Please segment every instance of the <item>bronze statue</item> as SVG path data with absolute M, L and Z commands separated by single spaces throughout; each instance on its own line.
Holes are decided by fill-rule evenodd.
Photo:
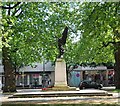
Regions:
M 59 53 L 58 58 L 62 58 L 60 57 L 64 54 L 64 50 L 63 46 L 65 45 L 67 37 L 68 31 L 68 27 L 66 26 L 62 34 L 62 37 L 58 39 L 58 45 Z

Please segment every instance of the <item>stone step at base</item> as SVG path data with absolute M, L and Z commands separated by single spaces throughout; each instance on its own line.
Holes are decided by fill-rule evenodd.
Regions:
M 86 93 L 72 92 L 43 92 L 39 93 L 35 94 L 37 93 L 28 94 L 30 93 L 15 94 L 8 98 L 29 98 L 42 97 L 66 97 L 79 96 L 111 96 L 113 95 L 105 92 L 101 92 L 97 93 L 99 92 L 93 93 Z

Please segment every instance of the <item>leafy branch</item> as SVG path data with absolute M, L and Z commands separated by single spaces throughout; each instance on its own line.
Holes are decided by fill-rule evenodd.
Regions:
M 17 2 L 14 6 L 10 7 L 12 6 L 0 6 L 0 8 L 5 9 L 12 9 L 18 6 L 21 2 Z
M 114 42 L 111 41 L 106 43 L 104 42 L 102 43 L 104 48 L 105 47 L 106 47 L 110 45 L 111 44 L 117 46 L 115 45 L 120 45 L 120 41 L 117 42 L 113 41 Z

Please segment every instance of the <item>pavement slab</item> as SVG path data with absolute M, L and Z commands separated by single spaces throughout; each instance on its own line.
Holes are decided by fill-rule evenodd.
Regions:
M 43 97 L 65 97 L 80 96 L 112 96 L 112 94 L 110 94 L 106 91 L 102 90 L 90 89 L 84 89 L 86 90 L 72 91 L 45 91 L 47 92 L 43 91 L 39 91 L 35 92 L 33 91 L 27 92 L 29 91 L 25 92 L 27 91 L 21 92 L 19 92 L 14 94 L 10 97 L 8 98 L 28 98 Z
M 117 104 L 119 103 L 117 98 L 107 97 L 97 97 L 99 96 L 95 97 L 97 96 L 92 97 L 88 97 L 89 96 L 85 97 L 59 97 L 45 98 L 15 98 L 3 100 L 2 103 L 26 103 L 24 104 L 28 103 L 32 104 L 30 103 L 35 104 L 45 104 L 43 103 L 49 104 L 53 104 L 57 103 L 55 104 L 59 103 L 72 104 L 87 103 L 92 103 L 90 104 L 95 103 L 99 104 L 97 103 L 101 104 L 99 103 L 115 104 L 115 103 Z
M 103 90 L 89 89 L 84 89 L 86 90 L 73 91 L 49 91 L 45 92 L 45 91 L 42 92 L 41 90 L 37 90 L 36 92 L 33 90 L 22 91 L 24 92 L 17 91 L 19 92 L 14 94 L 18 95 L 16 94 L 51 94 L 55 93 L 53 94 L 58 93 L 107 93 L 107 91 Z
M 54 91 L 56 92 L 52 91 L 50 92 L 46 91 L 48 92 L 43 91 L 40 89 L 20 89 L 22 90 L 18 90 L 18 92 L 11 95 L 6 95 L 2 94 L 1 97 L 1 102 L 4 103 L 8 103 L 12 104 L 13 103 L 21 103 L 28 104 L 26 103 L 39 104 L 60 104 L 58 103 L 63 104 L 71 104 L 86 103 L 98 103 L 96 104 L 100 103 L 115 104 L 116 102 L 116 104 L 120 103 L 119 96 L 119 94 L 115 93 L 112 94 L 115 96 L 97 96 L 99 95 L 95 96 L 80 96 L 64 97 L 42 97 L 26 98 L 8 98 L 14 95 L 25 95 L 23 94 L 27 95 L 32 94 L 32 95 L 36 94 L 34 95 L 41 94 L 48 94 L 59 93 L 63 93 L 63 94 L 67 92 L 68 93 L 78 93 L 82 94 L 87 93 L 85 94 L 89 93 L 93 94 L 98 93 L 105 93 L 105 94 L 109 92 L 102 90 L 91 89 L 87 89 L 78 91 Z

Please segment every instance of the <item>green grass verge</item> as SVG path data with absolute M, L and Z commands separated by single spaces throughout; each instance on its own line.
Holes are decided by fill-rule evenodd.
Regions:
M 32 104 L 3 104 L 0 106 L 120 106 L 119 104 L 36 104 L 38 105 Z
M 120 89 L 116 89 L 114 90 L 113 91 L 113 92 L 120 93 Z

